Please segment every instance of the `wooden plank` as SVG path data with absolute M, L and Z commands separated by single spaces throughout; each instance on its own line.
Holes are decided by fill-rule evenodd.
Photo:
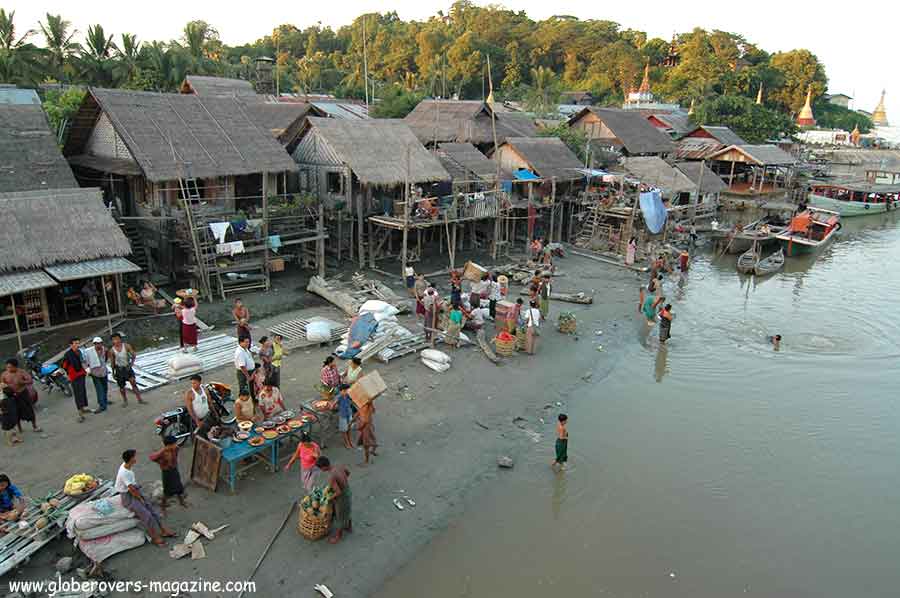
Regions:
M 194 483 L 215 493 L 217 484 L 222 457 L 222 450 L 216 445 L 200 437 L 194 437 L 194 448 L 190 478 Z

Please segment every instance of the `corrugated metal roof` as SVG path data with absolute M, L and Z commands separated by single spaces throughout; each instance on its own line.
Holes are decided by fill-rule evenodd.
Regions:
M 358 120 L 370 119 L 365 105 L 341 102 L 333 102 L 315 101 L 310 103 L 330 117 L 341 119 Z
M 41 102 L 35 90 L 31 89 L 22 89 L 11 86 L 0 86 L 0 104 L 23 105 L 36 105 L 40 106 Z
M 8 274 L 0 275 L 0 296 L 6 296 L 27 291 L 56 286 L 58 283 L 44 272 L 39 270 L 16 272 Z
M 46 267 L 45 271 L 58 281 L 63 282 L 91 277 L 132 272 L 139 272 L 141 268 L 124 258 L 105 258 L 70 264 L 62 264 Z

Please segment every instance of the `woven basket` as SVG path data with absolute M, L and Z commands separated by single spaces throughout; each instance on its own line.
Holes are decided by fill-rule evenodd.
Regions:
M 573 319 L 559 322 L 558 328 L 560 332 L 570 334 L 574 334 L 577 329 L 577 322 Z
M 524 328 L 519 328 L 521 329 L 517 329 L 516 334 L 515 348 L 519 351 L 524 351 L 525 347 L 526 339 L 526 333 Z
M 507 340 L 502 340 L 499 338 L 495 338 L 495 346 L 496 354 L 504 357 L 508 357 L 512 356 L 515 350 L 516 343 L 516 339 L 514 338 Z
M 313 541 L 319 540 L 327 535 L 331 525 L 332 517 L 332 508 L 329 506 L 323 515 L 317 516 L 307 513 L 302 507 L 299 512 L 297 528 L 299 534 L 308 540 Z

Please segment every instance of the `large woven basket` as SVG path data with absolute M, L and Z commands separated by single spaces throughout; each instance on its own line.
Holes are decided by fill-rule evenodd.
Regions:
M 519 328 L 516 332 L 516 337 L 515 346 L 516 350 L 520 351 L 524 351 L 525 347 L 526 339 L 526 332 L 524 328 Z
M 495 340 L 495 349 L 497 354 L 506 357 L 512 356 L 515 350 L 516 343 L 516 339 L 512 338 L 508 340 L 501 340 L 498 336 Z
M 300 508 L 297 527 L 298 533 L 308 540 L 313 541 L 319 540 L 327 535 L 331 525 L 332 517 L 332 510 L 329 505 L 324 514 L 318 516 L 308 513 L 302 508 Z

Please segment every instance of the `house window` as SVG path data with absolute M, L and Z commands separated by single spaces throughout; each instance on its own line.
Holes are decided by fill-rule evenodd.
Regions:
M 327 192 L 331 194 L 342 194 L 342 182 L 343 178 L 341 173 L 337 172 L 328 172 L 327 175 L 326 182 Z

